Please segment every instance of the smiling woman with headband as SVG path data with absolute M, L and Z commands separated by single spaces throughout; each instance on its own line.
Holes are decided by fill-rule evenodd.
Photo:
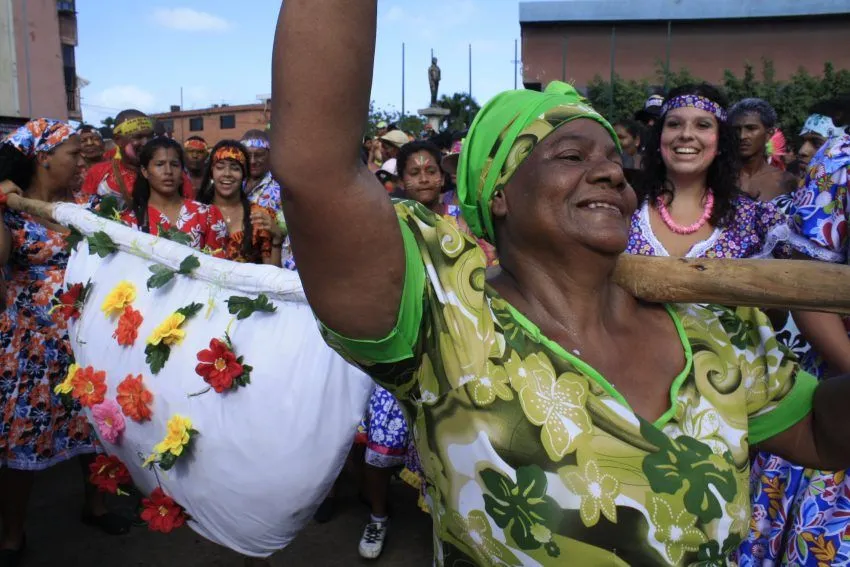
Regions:
M 679 566 L 701 561 L 720 565 L 745 537 L 749 519 L 748 460 L 750 443 L 777 451 L 800 463 L 850 464 L 850 419 L 842 402 L 850 395 L 850 380 L 839 378 L 819 384 L 777 345 L 766 317 L 755 309 L 692 305 L 657 305 L 640 301 L 613 282 L 615 264 L 628 243 L 628 221 L 638 201 L 623 175 L 616 133 L 570 85 L 554 82 L 543 93 L 520 91 L 501 93 L 482 108 L 470 130 L 460 159 L 459 194 L 468 227 L 496 244 L 502 271 L 487 279 L 483 251 L 448 222 L 412 201 L 394 205 L 358 155 L 370 97 L 377 15 L 376 0 L 286 0 L 279 19 L 273 62 L 272 167 L 287 189 L 285 207 L 304 290 L 332 345 L 394 394 L 409 416 L 424 470 L 434 526 L 436 565 L 486 565 Z
M 250 203 L 245 192 L 245 182 L 248 172 L 248 157 L 243 145 L 235 140 L 222 140 L 213 147 L 210 158 L 205 170 L 198 198 L 199 202 L 217 207 L 221 212 L 227 225 L 229 237 L 225 252 L 225 258 L 240 262 L 273 264 L 277 266 L 281 266 L 281 248 L 284 237 L 275 220 L 275 211 Z

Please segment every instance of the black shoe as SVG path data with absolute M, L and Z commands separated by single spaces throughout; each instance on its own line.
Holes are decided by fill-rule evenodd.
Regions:
M 327 497 L 322 503 L 314 514 L 314 519 L 317 523 L 322 524 L 329 522 L 333 517 L 335 510 L 335 497 Z
M 99 529 L 108 535 L 124 535 L 130 531 L 131 522 L 126 518 L 110 512 L 97 516 L 90 513 L 84 513 L 80 520 L 85 524 Z
M 21 543 L 18 549 L 0 549 L 0 567 L 17 567 L 21 564 L 26 548 L 26 535 L 24 535 L 21 541 Z

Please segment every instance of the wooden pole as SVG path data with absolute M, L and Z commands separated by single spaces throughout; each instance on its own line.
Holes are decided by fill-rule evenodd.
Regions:
M 695 259 L 622 255 L 618 261 L 613 279 L 633 295 L 647 301 L 679 303 L 710 303 L 790 310 L 827 311 L 850 315 L 850 267 L 822 262 L 791 260 Z
M 619 258 L 613 277 L 617 283 L 636 297 L 651 302 L 680 303 L 710 303 L 790 310 L 824 311 L 850 315 L 850 266 L 811 261 L 789 260 L 690 259 L 624 255 Z M 25 198 L 15 194 L 9 194 L 6 206 L 46 219 L 55 221 L 53 216 L 54 204 Z M 811 284 L 815 278 L 818 285 Z
M 54 208 L 54 204 L 32 199 L 25 198 L 13 193 L 7 196 L 7 207 L 17 210 L 25 212 L 31 215 L 55 222 L 53 214 Z

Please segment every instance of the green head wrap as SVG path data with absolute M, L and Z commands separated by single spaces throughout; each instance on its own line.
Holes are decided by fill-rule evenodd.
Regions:
M 463 215 L 470 229 L 476 236 L 485 238 L 492 243 L 495 239 L 490 203 L 494 193 L 505 186 L 521 164 L 531 153 L 536 145 L 557 128 L 573 120 L 584 118 L 596 121 L 607 130 L 620 150 L 619 142 L 614 130 L 607 120 L 593 109 L 589 104 L 571 85 L 555 80 L 542 92 L 527 90 L 506 91 L 491 99 L 478 113 L 467 135 L 459 160 L 457 180 L 457 192 Z

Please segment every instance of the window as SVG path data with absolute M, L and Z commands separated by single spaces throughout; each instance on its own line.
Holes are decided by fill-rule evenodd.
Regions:
M 159 124 L 163 131 L 170 133 L 174 133 L 174 123 L 172 119 L 161 119 L 156 122 Z
M 236 127 L 235 115 L 232 114 L 228 115 L 220 115 L 220 129 L 232 129 Z
M 203 131 L 204 127 L 203 122 L 203 117 L 197 117 L 193 118 L 190 118 L 189 123 L 189 130 L 194 132 L 199 131 Z

